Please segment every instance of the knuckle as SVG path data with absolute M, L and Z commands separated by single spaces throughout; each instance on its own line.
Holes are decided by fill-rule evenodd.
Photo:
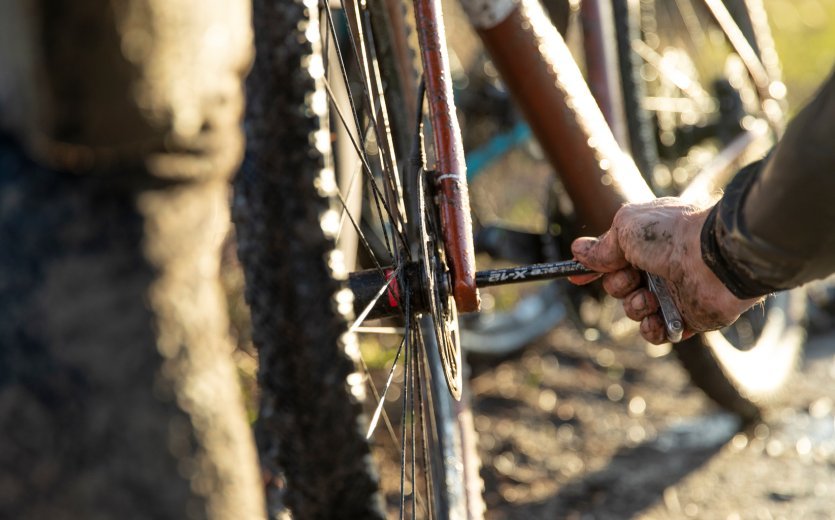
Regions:
M 623 224 L 629 220 L 630 215 L 634 212 L 635 204 L 631 203 L 624 203 L 619 209 L 616 213 L 613 219 L 613 228 L 620 228 Z
M 604 277 L 604 288 L 609 295 L 618 298 L 624 298 L 632 291 L 632 279 L 629 272 L 624 270 L 618 270 Z
M 643 337 L 654 344 L 660 344 L 665 342 L 665 335 L 663 325 L 660 318 L 657 314 L 652 314 L 643 319 L 640 326 L 640 330 Z
M 626 299 L 623 303 L 623 308 L 625 313 L 629 319 L 636 321 L 640 321 L 644 318 L 643 313 L 637 310 L 632 306 L 630 304 Z
M 651 301 L 649 293 L 646 289 L 640 289 L 635 291 L 625 299 L 623 304 L 624 310 L 629 318 L 638 321 L 642 320 L 653 313 L 657 310 Z

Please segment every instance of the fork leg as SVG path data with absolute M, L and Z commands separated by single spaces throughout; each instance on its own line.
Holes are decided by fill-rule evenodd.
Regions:
M 417 31 L 420 44 L 424 69 L 424 77 L 437 158 L 434 180 L 437 188 L 437 202 L 445 248 L 452 273 L 452 291 L 459 311 L 464 312 L 478 311 L 480 305 L 475 280 L 475 259 L 471 218 L 462 140 L 453 98 L 449 60 L 446 50 L 446 40 L 440 0 L 414 0 Z

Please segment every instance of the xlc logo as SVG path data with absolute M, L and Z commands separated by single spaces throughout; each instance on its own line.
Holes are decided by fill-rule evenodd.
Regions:
M 517 270 L 515 271 L 506 271 L 496 272 L 491 274 L 488 279 L 489 282 L 497 282 L 509 280 L 523 280 L 527 278 L 528 270 Z
M 497 270 L 490 273 L 487 279 L 488 283 L 495 283 L 509 281 L 522 281 L 526 280 L 530 277 L 540 277 L 554 274 L 558 275 L 562 274 L 564 275 L 570 273 L 572 268 L 576 268 L 574 265 L 555 265 L 551 266 L 545 265 L 539 265 L 541 266 L 501 270 Z

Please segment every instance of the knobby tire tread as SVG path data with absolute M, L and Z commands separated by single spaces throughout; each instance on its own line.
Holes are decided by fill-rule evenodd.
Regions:
M 310 2 L 254 0 L 253 5 L 256 57 L 247 82 L 246 136 L 246 158 L 234 182 L 233 217 L 236 225 L 239 255 L 246 275 L 246 299 L 252 310 L 253 340 L 259 352 L 260 367 L 258 377 L 261 395 L 256 437 L 262 463 L 273 484 L 267 484 L 269 515 L 274 516 L 286 505 L 297 518 L 382 518 L 381 501 L 362 425 L 362 405 L 347 382 L 356 364 L 346 352 L 346 305 L 337 304 L 337 294 L 345 288 L 343 282 L 334 279 L 331 264 L 334 240 L 323 231 L 321 216 L 335 205 L 331 197 L 320 192 L 326 150 L 317 149 L 315 136 L 325 122 L 312 109 L 311 96 L 320 88 L 308 67 L 319 43 L 308 40 L 305 30 L 316 13 Z

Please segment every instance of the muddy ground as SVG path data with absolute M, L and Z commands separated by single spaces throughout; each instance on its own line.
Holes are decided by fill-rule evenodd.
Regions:
M 523 352 L 497 363 L 475 362 L 472 383 L 488 518 L 651 519 L 835 519 L 835 415 L 835 333 L 810 335 L 802 367 L 785 395 L 777 399 L 762 423 L 743 427 L 735 417 L 721 411 L 691 384 L 673 354 L 634 340 L 618 343 L 591 335 L 569 321 Z

